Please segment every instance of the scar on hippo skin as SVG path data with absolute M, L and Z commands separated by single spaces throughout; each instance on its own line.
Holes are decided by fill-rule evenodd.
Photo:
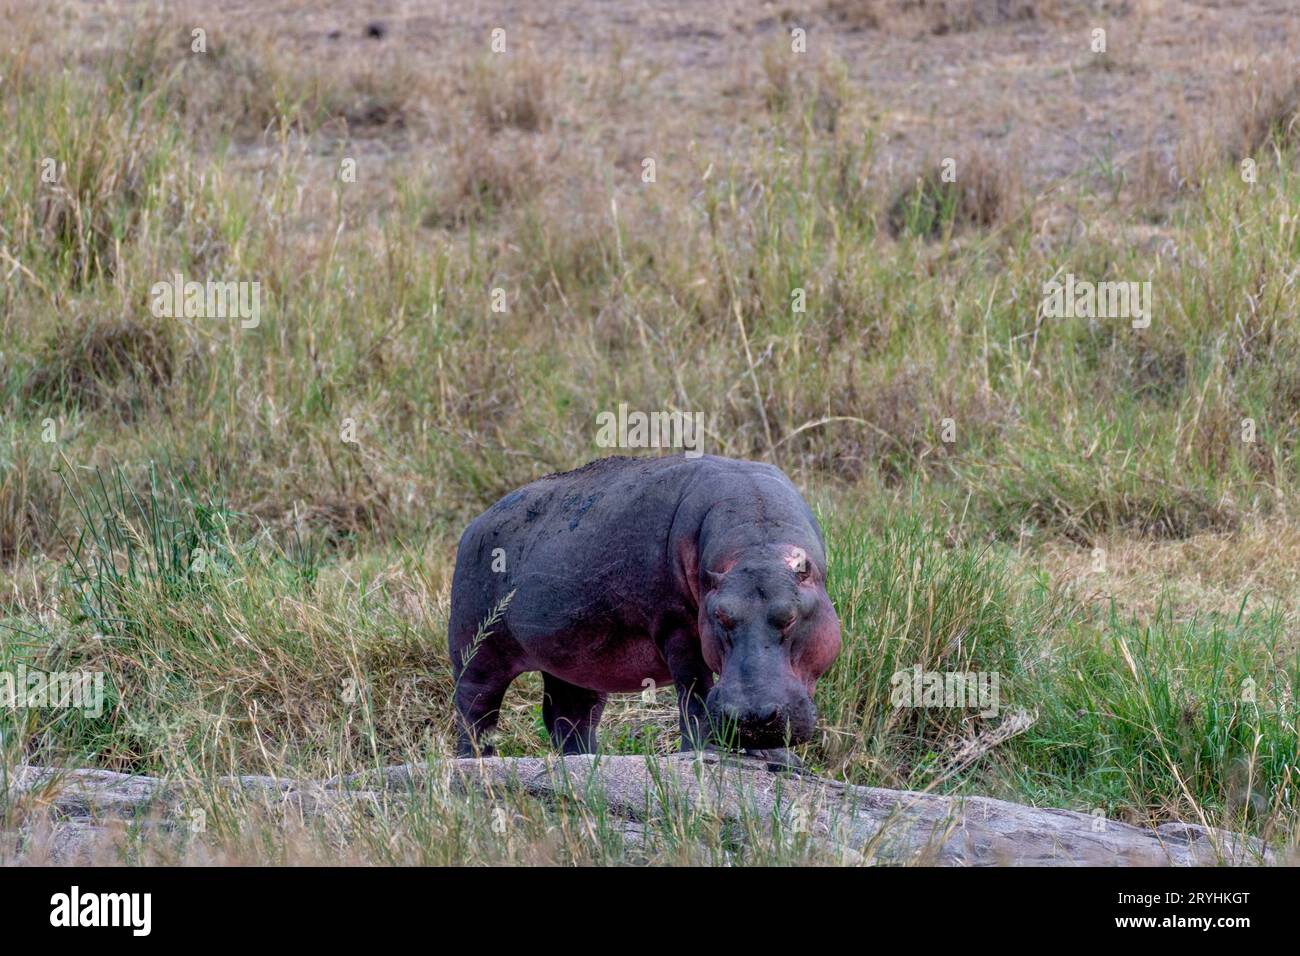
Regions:
M 448 641 L 456 684 L 455 703 L 461 727 L 458 753 L 474 754 L 495 727 L 505 690 L 521 672 L 543 673 L 543 717 L 553 745 L 564 753 L 585 753 L 597 748 L 597 730 L 609 693 L 639 693 L 647 680 L 676 686 L 683 750 L 725 743 L 781 768 L 798 764 L 788 748 L 810 739 L 817 719 L 812 697 L 816 681 L 834 661 L 840 646 L 840 625 L 827 594 L 824 538 L 812 512 L 787 477 L 772 465 L 708 456 L 689 458 L 674 455 L 660 458 L 607 457 L 570 472 L 547 476 L 510 493 L 469 524 L 459 544 L 452 588 Z

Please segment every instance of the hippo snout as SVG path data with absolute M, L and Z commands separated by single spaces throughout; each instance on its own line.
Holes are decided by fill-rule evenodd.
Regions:
M 781 697 L 733 694 L 723 682 L 707 695 L 706 706 L 713 728 L 715 737 L 747 749 L 777 748 L 805 742 L 811 738 L 816 718 L 815 708 L 810 697 L 802 692 Z

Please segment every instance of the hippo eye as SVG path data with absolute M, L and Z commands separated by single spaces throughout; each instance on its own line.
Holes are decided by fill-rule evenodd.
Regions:
M 735 625 L 735 620 L 722 608 L 715 609 L 715 616 L 724 629 L 731 630 Z
M 771 610 L 769 614 L 769 623 L 775 628 L 782 631 L 788 628 L 793 622 L 795 618 L 795 611 L 793 607 L 788 605 L 778 605 Z

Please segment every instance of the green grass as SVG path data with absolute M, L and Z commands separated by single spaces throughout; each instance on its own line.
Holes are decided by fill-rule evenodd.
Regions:
M 804 754 L 814 768 L 855 782 L 997 796 L 1142 820 L 1187 819 L 1295 839 L 1297 654 L 1289 608 L 1191 615 L 1165 601 L 1152 615 L 1104 610 L 1025 568 L 1024 539 L 1094 544 L 1114 534 L 1161 542 L 1290 519 L 1296 494 L 1300 414 L 1300 296 L 1295 295 L 1300 185 L 1293 151 L 1261 151 L 1260 181 L 1250 187 L 1226 164 L 1161 214 L 1159 242 L 1139 241 L 1112 197 L 1082 197 L 1089 239 L 1044 239 L 1028 217 L 974 224 L 934 181 L 911 196 L 897 241 L 888 236 L 889 198 L 871 185 L 878 130 L 775 121 L 749 152 L 663 159 L 655 188 L 615 181 L 604 166 L 584 177 L 537 176 L 534 151 L 499 138 L 553 135 L 549 118 L 494 134 L 489 169 L 468 133 L 451 182 L 484 207 L 466 213 L 426 164 L 397 154 L 377 178 L 342 184 L 336 165 L 358 142 L 309 138 L 367 103 L 397 96 L 401 79 L 387 74 L 350 91 L 281 73 L 259 97 L 241 84 L 224 111 L 209 71 L 176 63 L 164 38 L 145 36 L 84 67 L 38 71 L 13 51 L 0 54 L 0 169 L 0 331 L 0 564 L 14 573 L 0 596 L 0 665 L 103 669 L 111 707 L 102 717 L 0 712 L 0 756 L 208 778 L 233 773 L 329 775 L 450 752 L 452 686 L 445 648 L 447 585 L 457 534 L 471 515 L 525 480 L 596 457 L 595 413 L 618 405 L 704 411 L 710 452 L 775 461 L 822 502 L 845 651 L 817 690 L 823 734 Z M 1154 324 L 1041 318 L 1041 284 L 1065 271 L 1093 279 L 1152 280 Z M 262 282 L 262 324 L 151 317 L 149 288 L 176 272 Z M 908 668 L 1001 674 L 1002 715 L 890 706 L 890 676 Z M 666 700 L 611 711 L 603 740 L 616 753 L 674 749 L 675 718 Z M 538 681 L 527 677 L 507 701 L 501 752 L 542 753 Z M 464 860 L 490 859 L 449 803 L 416 832 L 450 841 Z M 550 109 L 567 91 L 559 77 L 542 93 L 503 86 L 524 111 Z M 566 841 L 568 858 L 612 862 L 621 851 Z M 1021 709 L 1034 719 L 1006 740 L 997 728 Z M 413 834 L 398 856 L 430 857 Z M 40 181 L 43 158 L 56 160 L 58 183 Z M 1240 441 L 1241 419 L 1257 422 L 1257 442 Z M 508 312 L 490 310 L 495 288 L 505 289 Z M 358 442 L 339 440 L 345 418 L 354 420 Z M 793 289 L 805 290 L 807 311 L 791 310 Z
M 803 753 L 812 768 L 856 783 L 960 793 L 993 793 L 1046 805 L 1123 812 L 1154 821 L 1187 817 L 1275 835 L 1295 813 L 1296 716 L 1294 702 L 1283 697 L 1298 677 L 1295 651 L 1285 651 L 1285 620 L 1274 611 L 1180 622 L 1163 610 L 1146 623 L 1091 611 L 1036 582 L 1012 575 L 1003 556 L 988 545 L 950 546 L 916 514 L 874 521 L 828 519 L 832 596 L 843 622 L 845 650 L 817 690 L 823 735 Z M 402 614 L 391 568 L 373 576 L 362 562 L 343 575 L 337 561 L 300 547 L 288 551 L 220 504 L 177 482 L 153 481 L 145 498 L 131 493 L 119 472 L 85 478 L 71 492 L 84 526 L 65 559 L 66 600 L 57 629 L 30 634 L 29 662 L 53 670 L 93 670 L 107 674 L 109 709 L 95 721 L 71 712 L 27 716 L 25 752 L 36 761 L 205 777 L 251 773 L 324 777 L 451 751 L 450 678 L 440 606 L 424 628 Z M 918 666 L 926 672 L 998 672 L 999 713 L 981 716 L 969 708 L 896 707 L 890 697 L 892 675 Z M 650 710 L 630 704 L 611 707 L 603 734 L 610 752 L 653 753 L 676 745 L 669 704 Z M 503 753 L 523 754 L 545 750 L 533 680 L 523 709 L 504 725 Z M 1021 709 L 1035 718 L 1023 732 L 954 767 L 953 757 Z M 407 554 L 405 573 L 418 577 L 418 559 Z

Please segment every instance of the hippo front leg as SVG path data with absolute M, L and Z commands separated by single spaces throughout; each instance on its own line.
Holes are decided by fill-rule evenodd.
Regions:
M 714 683 L 712 671 L 704 661 L 700 651 L 697 637 L 683 629 L 674 632 L 660 645 L 674 682 L 677 693 L 681 739 L 680 751 L 704 750 L 709 741 L 710 729 L 705 700 Z

